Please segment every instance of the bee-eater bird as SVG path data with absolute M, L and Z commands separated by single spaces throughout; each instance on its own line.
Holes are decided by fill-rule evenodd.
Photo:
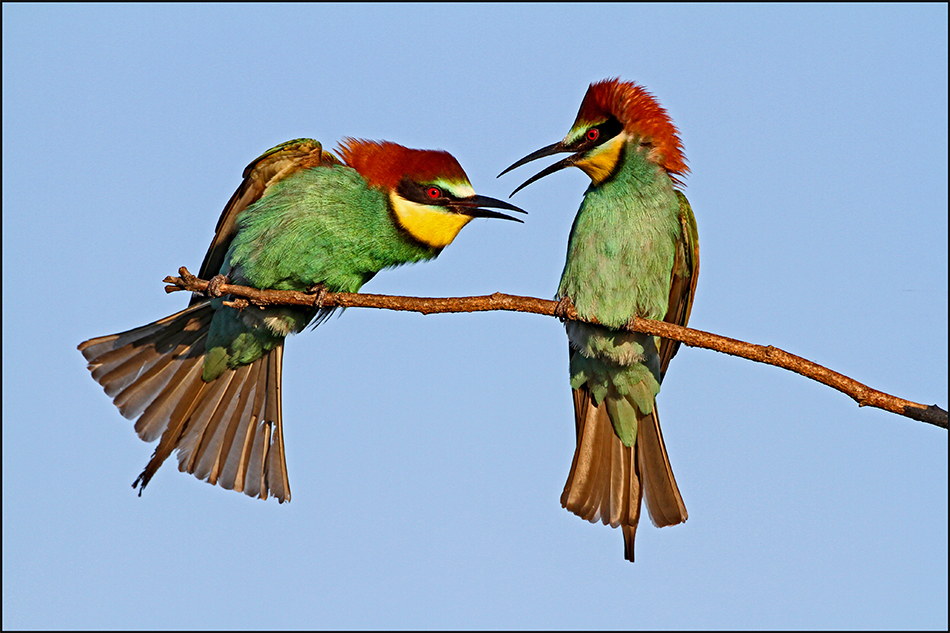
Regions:
M 470 220 L 480 217 L 519 220 L 483 206 L 524 212 L 509 203 L 476 194 L 458 161 L 447 152 L 409 149 L 394 143 L 345 139 L 337 151 L 342 161 L 311 139 L 295 139 L 269 150 L 244 169 L 244 180 L 225 207 L 198 275 L 257 288 L 306 291 L 319 288 L 331 292 L 356 292 L 381 269 L 436 258 Z M 161 438 L 153 456 L 133 485 L 142 491 L 165 459 L 177 448 L 180 470 L 217 485 L 263 499 L 270 495 L 282 502 L 290 500 L 281 412 L 281 371 L 284 338 L 326 318 L 334 310 L 279 306 L 236 309 L 223 305 L 224 299 L 194 295 L 187 309 L 145 326 L 121 333 L 92 339 L 79 345 L 94 379 L 101 384 L 125 418 L 136 419 L 135 429 L 144 442 Z
M 698 274 L 698 238 L 694 216 L 684 195 L 677 189 L 687 171 L 679 134 L 666 111 L 639 85 L 614 79 L 591 84 L 568 136 L 521 159 L 503 173 L 533 160 L 565 151 L 572 155 L 547 167 L 514 190 L 564 168 L 575 165 L 592 178 L 570 232 L 566 261 L 556 296 L 563 302 L 570 298 L 580 318 L 594 318 L 600 326 L 567 321 L 577 443 L 571 469 L 561 499 L 562 506 L 586 520 L 623 528 L 626 560 L 634 560 L 634 540 L 643 496 L 654 524 L 660 527 L 685 522 L 687 512 L 674 478 L 660 428 L 655 397 L 679 343 L 618 329 L 635 316 L 687 325 Z

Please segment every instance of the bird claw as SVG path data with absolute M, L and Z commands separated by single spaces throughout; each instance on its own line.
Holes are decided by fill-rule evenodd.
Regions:
M 229 307 L 239 310 L 242 310 L 248 307 L 250 304 L 248 300 L 243 298 L 237 298 L 232 301 L 224 301 L 222 305 Z
M 319 283 L 312 286 L 307 289 L 307 294 L 316 294 L 313 303 L 313 307 L 318 308 L 322 308 L 327 296 L 329 292 L 323 284 Z
M 576 313 L 576 310 L 572 300 L 569 296 L 564 296 L 559 299 L 554 309 L 554 316 L 563 322 L 570 320 L 568 315 L 572 312 Z
M 213 298 L 220 298 L 224 294 L 221 290 L 221 286 L 228 284 L 229 280 L 227 276 L 222 274 L 218 274 L 209 281 L 206 291 L 208 295 Z

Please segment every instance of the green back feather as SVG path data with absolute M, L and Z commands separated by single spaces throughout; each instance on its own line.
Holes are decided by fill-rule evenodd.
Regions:
M 382 268 L 433 258 L 439 253 L 410 239 L 394 224 L 385 192 L 372 187 L 352 168 L 337 164 L 302 169 L 268 186 L 259 199 L 238 214 L 235 221 L 237 230 L 220 270 L 235 283 L 260 288 L 304 291 L 319 283 L 332 292 L 355 292 Z M 280 343 L 287 334 L 302 330 L 316 314 L 315 310 L 284 307 L 251 307 L 242 310 L 216 309 L 209 332 L 203 378 L 211 381 L 227 368 L 249 364 Z

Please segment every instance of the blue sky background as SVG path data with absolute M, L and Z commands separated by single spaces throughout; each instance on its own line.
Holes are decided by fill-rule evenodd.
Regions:
M 948 432 L 878 410 L 860 409 L 848 397 L 789 372 L 704 350 L 683 348 L 672 365 L 659 400 L 665 438 L 690 517 L 682 527 L 639 529 L 635 565 L 623 561 L 621 533 L 574 517 L 558 504 L 573 452 L 574 428 L 563 327 L 551 318 L 510 313 L 429 316 L 355 308 L 288 342 L 285 358 L 284 414 L 293 503 L 260 502 L 201 482 L 166 464 L 140 499 L 129 486 L 152 454 L 88 374 L 76 344 L 85 339 L 142 325 L 181 309 L 187 297 L 163 293 L 161 279 L 184 264 L 197 271 L 219 214 L 248 162 L 276 143 L 307 135 L 331 147 L 347 135 L 452 151 L 480 193 L 505 198 L 535 167 L 495 180 L 504 166 L 566 134 L 589 82 L 612 76 L 638 81 L 659 97 L 680 128 L 691 170 L 686 190 L 698 218 L 703 263 L 691 326 L 786 349 L 900 397 L 947 407 L 947 5 L 800 6 L 466 5 L 3 5 L 3 628 L 948 628 Z M 441 297 L 502 292 L 551 298 L 562 270 L 567 234 L 588 179 L 575 169 L 533 184 L 512 200 L 530 212 L 526 224 L 474 221 L 437 261 L 383 272 L 363 289 L 367 292 Z

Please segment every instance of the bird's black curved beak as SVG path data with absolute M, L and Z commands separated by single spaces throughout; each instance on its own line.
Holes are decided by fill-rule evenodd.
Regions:
M 456 212 L 476 218 L 492 218 L 505 219 L 524 223 L 521 219 L 516 218 L 503 213 L 486 209 L 480 207 L 490 207 L 499 208 L 526 214 L 527 212 L 509 203 L 486 196 L 475 195 L 470 197 L 454 200 L 450 205 Z
M 534 160 L 559 153 L 568 152 L 573 150 L 565 146 L 563 142 L 558 142 L 542 148 L 517 161 L 499 174 L 499 177 L 516 168 Z M 578 159 L 583 156 L 584 152 L 579 152 L 547 167 L 524 182 L 515 189 L 510 195 L 509 198 L 526 186 L 544 177 L 567 167 L 573 166 Z

